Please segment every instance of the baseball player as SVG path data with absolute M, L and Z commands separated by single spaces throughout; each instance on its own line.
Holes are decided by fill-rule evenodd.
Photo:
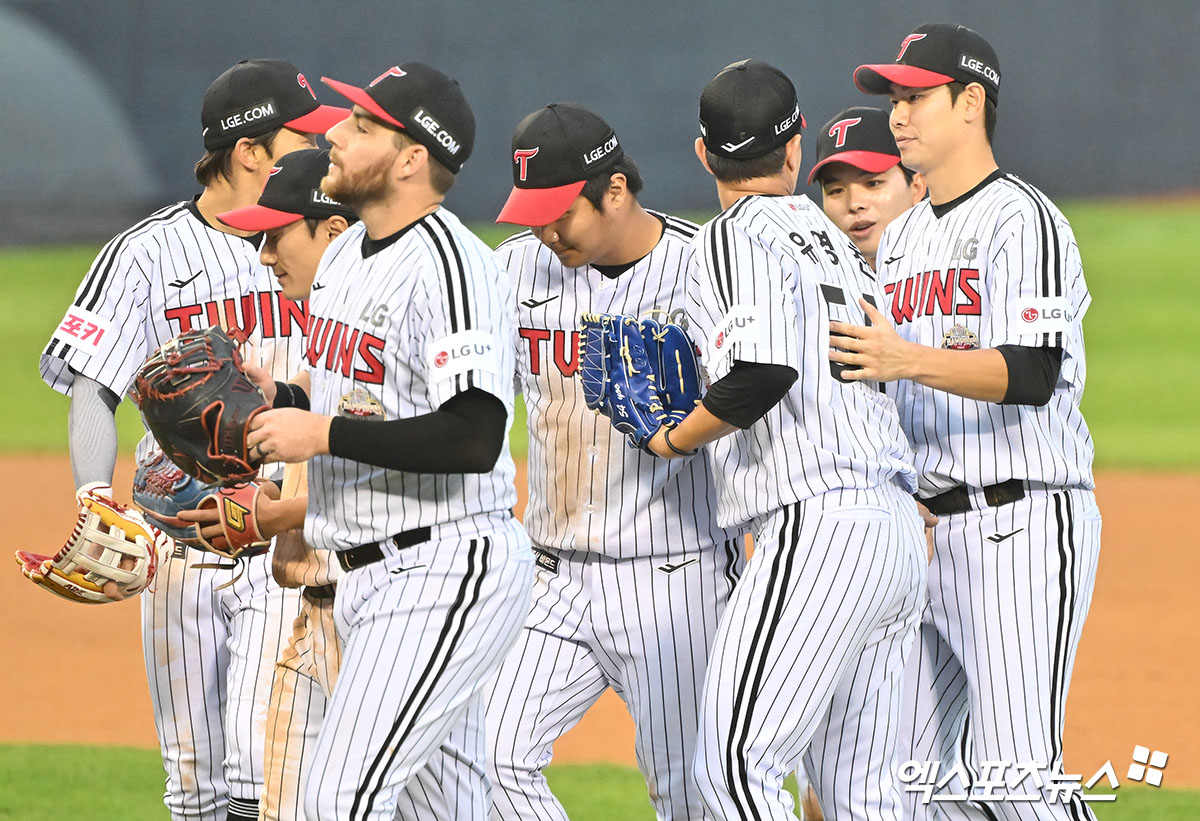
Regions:
M 660 428 L 648 445 L 664 459 L 689 455 L 706 445 L 718 484 L 718 523 L 752 529 L 756 547 L 720 621 L 705 682 L 695 769 L 704 801 L 715 818 L 791 818 L 793 802 L 782 783 L 802 759 L 829 818 L 899 818 L 900 800 L 893 760 L 903 658 L 915 634 L 926 572 L 921 526 L 912 497 L 915 478 L 894 404 L 870 384 L 845 382 L 827 360 L 829 319 L 849 316 L 861 294 L 880 299 L 870 267 L 809 199 L 793 195 L 800 168 L 803 119 L 792 83 L 781 71 L 761 61 L 745 60 L 726 67 L 707 84 L 701 98 L 697 156 L 714 177 L 723 211 L 693 238 L 688 311 L 711 385 L 702 403 L 674 429 Z
M 852 241 L 873 269 L 877 268 L 876 253 L 883 230 L 890 222 L 924 198 L 926 187 L 923 177 L 900 164 L 900 155 L 889 127 L 887 112 L 871 107 L 852 107 L 842 111 L 824 125 L 818 135 L 815 164 L 808 177 L 808 183 L 818 182 L 822 190 L 822 206 L 826 214 Z
M 216 214 L 254 202 L 277 156 L 313 145 L 313 136 L 344 115 L 344 110 L 319 105 L 303 74 L 284 61 L 255 60 L 238 63 L 220 76 L 206 91 L 201 117 L 206 153 L 195 168 L 203 191 L 197 198 L 164 208 L 111 240 L 100 252 L 40 358 L 41 374 L 49 386 L 70 396 L 69 443 L 75 482 L 111 481 L 117 442 L 113 412 L 151 350 L 184 330 L 222 323 L 249 333 L 258 362 L 282 378 L 294 369 L 302 346 L 304 306 L 285 297 L 258 259 L 258 237 L 220 224 Z M 298 607 L 297 595 L 274 584 L 266 556 L 247 560 L 240 568 L 212 567 L 211 557 L 179 545 L 142 599 L 143 643 L 151 696 L 167 780 L 164 800 L 173 818 L 204 819 L 255 818 L 263 781 L 263 727 L 275 660 Z M 147 436 L 139 446 L 140 461 L 152 461 L 153 441 Z
M 942 801 L 927 805 L 911 793 L 910 816 L 938 813 L 955 818 L 1092 818 L 1077 792 L 1056 802 L 1050 774 L 1061 771 L 1063 715 L 1077 644 L 1092 596 L 1102 523 L 1093 492 L 1091 438 L 1079 408 L 1086 372 L 1081 323 L 1090 301 L 1076 241 L 1063 214 L 1036 188 L 998 169 L 991 148 L 1001 76 L 996 52 L 979 34 L 963 25 L 924 24 L 903 39 L 894 63 L 860 66 L 854 82 L 866 93 L 886 94 L 892 102 L 891 125 L 904 165 L 925 175 L 931 196 L 886 228 L 878 251 L 886 301 L 866 310 L 871 322 L 834 326 L 845 338 L 831 354 L 850 380 L 888 381 L 916 455 L 921 499 L 939 520 L 919 651 L 909 672 L 904 747 L 917 768 L 940 764 L 937 783 L 950 776 Z M 1005 793 L 1028 796 L 1008 801 L 950 799 L 982 794 L 999 778 L 1007 781 Z M 1036 776 L 1021 778 L 987 761 L 1038 769 Z
M 587 409 L 577 378 L 580 313 L 597 312 L 682 319 L 688 245 L 698 227 L 678 218 L 645 210 L 637 201 L 643 180 L 610 126 L 596 114 L 578 105 L 559 103 L 536 110 L 520 123 L 512 140 L 514 189 L 497 220 L 532 227 L 501 244 L 496 253 L 512 279 L 518 302 L 517 381 L 525 396 L 529 431 L 529 494 L 525 523 L 533 541 L 537 565 L 534 604 L 519 638 L 491 684 L 487 709 L 489 772 L 494 782 L 492 818 L 566 819 L 565 811 L 550 791 L 543 774 L 555 743 L 610 686 L 622 697 L 634 719 L 636 752 L 658 819 L 704 818 L 698 789 L 690 773 L 703 675 L 717 622 L 745 560 L 740 530 L 717 526 L 714 481 L 704 458 L 665 463 L 628 446 L 606 421 Z
M 314 551 L 300 536 L 306 505 L 306 485 L 296 477 L 295 487 L 290 487 L 286 473 L 282 500 L 259 499 L 254 511 L 260 531 L 268 536 L 278 534 L 271 552 L 274 579 L 285 588 L 301 588 L 301 610 L 295 621 L 290 642 L 277 661 L 266 721 L 265 780 L 258 813 L 261 820 L 302 819 L 302 784 L 340 662 L 340 649 L 334 625 L 333 603 L 338 567 L 329 551 Z M 259 260 L 271 269 L 287 299 L 307 300 L 320 257 L 331 241 L 358 219 L 351 210 L 325 195 L 319 187 L 328 169 L 329 151 L 310 148 L 288 154 L 278 160 L 256 204 L 217 215 L 220 222 L 242 231 L 265 232 Z M 180 518 L 202 523 L 206 537 L 221 536 L 215 509 L 181 513 Z M 291 393 L 291 387 L 270 385 L 273 398 L 277 389 Z
M 343 647 L 342 663 L 310 766 L 304 797 L 307 819 L 487 818 L 489 799 L 484 763 L 483 688 L 515 639 L 529 607 L 533 560 L 525 532 L 513 516 L 515 469 L 506 443 L 513 405 L 513 310 L 511 289 L 489 249 L 440 204 L 473 147 L 474 117 L 456 82 L 424 64 L 408 63 L 388 69 L 365 88 L 324 80 L 355 104 L 352 115 L 328 132 L 332 159 L 322 191 L 356 210 L 362 222 L 348 228 L 325 250 L 312 289 L 307 360 L 311 378 L 311 410 L 280 408 L 257 415 L 247 441 L 267 458 L 291 462 L 310 460 L 304 539 L 316 549 L 334 550 L 342 571 L 334 606 L 337 631 Z M 354 418 L 336 415 L 346 406 L 359 409 Z

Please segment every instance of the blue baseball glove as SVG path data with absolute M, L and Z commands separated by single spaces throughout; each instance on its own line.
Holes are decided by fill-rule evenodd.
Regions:
M 203 546 L 197 524 L 179 519 L 176 515 L 181 511 L 197 509 L 205 498 L 216 493 L 220 488 L 216 485 L 204 484 L 186 473 L 167 458 L 162 451 L 155 450 L 144 460 L 139 462 L 134 476 L 132 497 L 135 505 L 148 515 L 152 524 L 176 540 L 196 546 Z
M 628 316 L 586 313 L 581 318 L 579 378 L 588 407 L 608 417 L 616 430 L 626 436 L 631 447 L 645 449 L 649 440 L 662 425 L 674 426 L 691 411 L 699 397 L 699 376 L 693 347 L 679 326 L 660 324 L 651 320 L 638 321 Z

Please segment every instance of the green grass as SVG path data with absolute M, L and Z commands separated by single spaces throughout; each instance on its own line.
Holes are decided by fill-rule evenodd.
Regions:
M 168 817 L 162 804 L 163 774 L 157 751 L 136 749 L 38 745 L 0 745 L 0 821 L 60 821 L 66 817 L 90 820 L 148 821 Z M 649 821 L 654 818 L 640 773 L 634 769 L 611 765 L 567 765 L 551 767 L 546 774 L 552 788 L 573 821 Z M 1165 821 L 1200 818 L 1200 792 L 1125 786 L 1118 790 L 1116 802 L 1090 804 L 1101 821 Z
M 1193 353 L 1200 312 L 1200 289 L 1194 288 L 1191 239 L 1200 235 L 1200 204 L 1172 202 L 1151 203 L 1072 202 L 1064 205 L 1079 240 L 1093 302 L 1085 320 L 1089 373 L 1083 409 L 1097 445 L 1097 466 L 1108 467 L 1188 470 L 1200 467 L 1200 441 L 1194 421 L 1200 401 L 1200 358 Z M 0 342 L 9 353 L 0 364 L 0 380 L 11 392 L 7 400 L 20 422 L 0 429 L 0 451 L 64 451 L 67 401 L 42 385 L 37 368 L 38 356 L 96 251 L 96 247 L 47 247 L 0 250 L 0 266 L 7 295 L 0 305 Z M 125 402 L 117 414 L 123 449 L 130 449 L 140 435 L 140 424 L 130 403 Z M 493 245 L 513 232 L 510 227 L 479 226 L 480 235 Z M 514 424 L 514 454 L 524 454 L 523 425 Z

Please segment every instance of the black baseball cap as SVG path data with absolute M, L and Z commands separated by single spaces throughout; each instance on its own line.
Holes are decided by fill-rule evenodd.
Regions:
M 711 152 L 725 158 L 744 159 L 761 156 L 783 145 L 807 125 L 800 111 L 794 86 L 782 71 L 762 61 L 748 59 L 731 64 L 720 71 L 706 86 L 701 94 L 699 120 L 704 146 Z
M 402 130 L 429 150 L 431 155 L 453 173 L 458 173 L 472 152 L 475 135 L 475 118 L 457 82 L 436 69 L 418 62 L 409 62 L 389 68 L 363 89 L 323 76 L 323 82 L 388 125 Z
M 890 128 L 888 113 L 872 107 L 852 107 L 842 111 L 823 126 L 818 136 L 816 155 L 816 163 L 810 172 L 807 182 L 811 185 L 823 167 L 834 162 L 845 163 L 872 174 L 878 174 L 900 163 L 900 155 Z
M 543 226 L 561 217 L 579 195 L 586 181 L 616 166 L 625 155 L 613 129 L 598 115 L 584 107 L 573 103 L 556 103 L 537 110 L 523 119 L 515 131 L 512 142 L 514 187 L 496 221 L 528 226 Z
M 998 58 L 990 44 L 974 30 L 962 25 L 942 23 L 929 23 L 919 26 L 903 39 L 894 63 L 859 66 L 854 73 L 854 80 L 859 89 L 868 94 L 888 94 L 892 84 L 916 88 L 934 87 L 956 81 L 966 84 L 977 82 L 984 87 L 987 98 L 997 105 L 1001 77 Z
M 329 151 L 322 149 L 306 149 L 283 155 L 271 170 L 263 191 L 255 205 L 229 211 L 216 215 L 220 221 L 238 230 L 258 232 L 282 227 L 305 218 L 325 219 L 338 214 L 353 222 L 356 217 L 350 208 L 330 198 L 322 192 L 320 185 L 329 168 Z
M 235 144 L 240 138 L 259 136 L 281 127 L 287 127 L 303 133 L 322 134 L 350 114 L 348 109 L 320 104 L 304 75 L 291 62 L 269 59 L 242 60 L 220 75 L 210 86 L 205 94 L 201 113 L 204 147 L 209 151 Z

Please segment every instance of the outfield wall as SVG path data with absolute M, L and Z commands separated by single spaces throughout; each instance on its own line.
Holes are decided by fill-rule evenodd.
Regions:
M 796 80 L 810 134 L 842 107 L 868 101 L 852 87 L 851 72 L 859 62 L 888 60 L 902 36 L 921 21 L 958 19 L 982 31 L 999 50 L 1003 78 L 996 151 L 1002 164 L 1056 196 L 1158 193 L 1200 187 L 1200 163 L 1191 149 L 1192 117 L 1200 100 L 1200 53 L 1191 41 L 1200 29 L 1200 5 L 1190 0 L 1160 0 L 1148 5 L 1113 2 L 1014 0 L 1007 2 L 826 3 L 767 0 L 754 4 L 685 0 L 639 3 L 628 0 L 423 0 L 349 0 L 341 3 L 215 0 L 190 4 L 131 0 L 0 0 L 0 66 L 5 69 L 4 151 L 0 153 L 0 242 L 97 239 L 122 226 L 133 212 L 193 193 L 191 166 L 201 153 L 198 113 L 203 90 L 224 68 L 244 57 L 287 57 L 309 74 L 365 83 L 391 64 L 414 59 L 434 63 L 459 78 L 477 113 L 477 147 L 449 204 L 469 219 L 488 219 L 498 210 L 508 185 L 510 131 L 523 114 L 549 101 L 569 99 L 592 105 L 610 120 L 648 176 L 647 203 L 673 210 L 707 209 L 715 202 L 710 182 L 691 154 L 699 91 L 716 70 L 734 60 L 754 55 L 778 64 Z

